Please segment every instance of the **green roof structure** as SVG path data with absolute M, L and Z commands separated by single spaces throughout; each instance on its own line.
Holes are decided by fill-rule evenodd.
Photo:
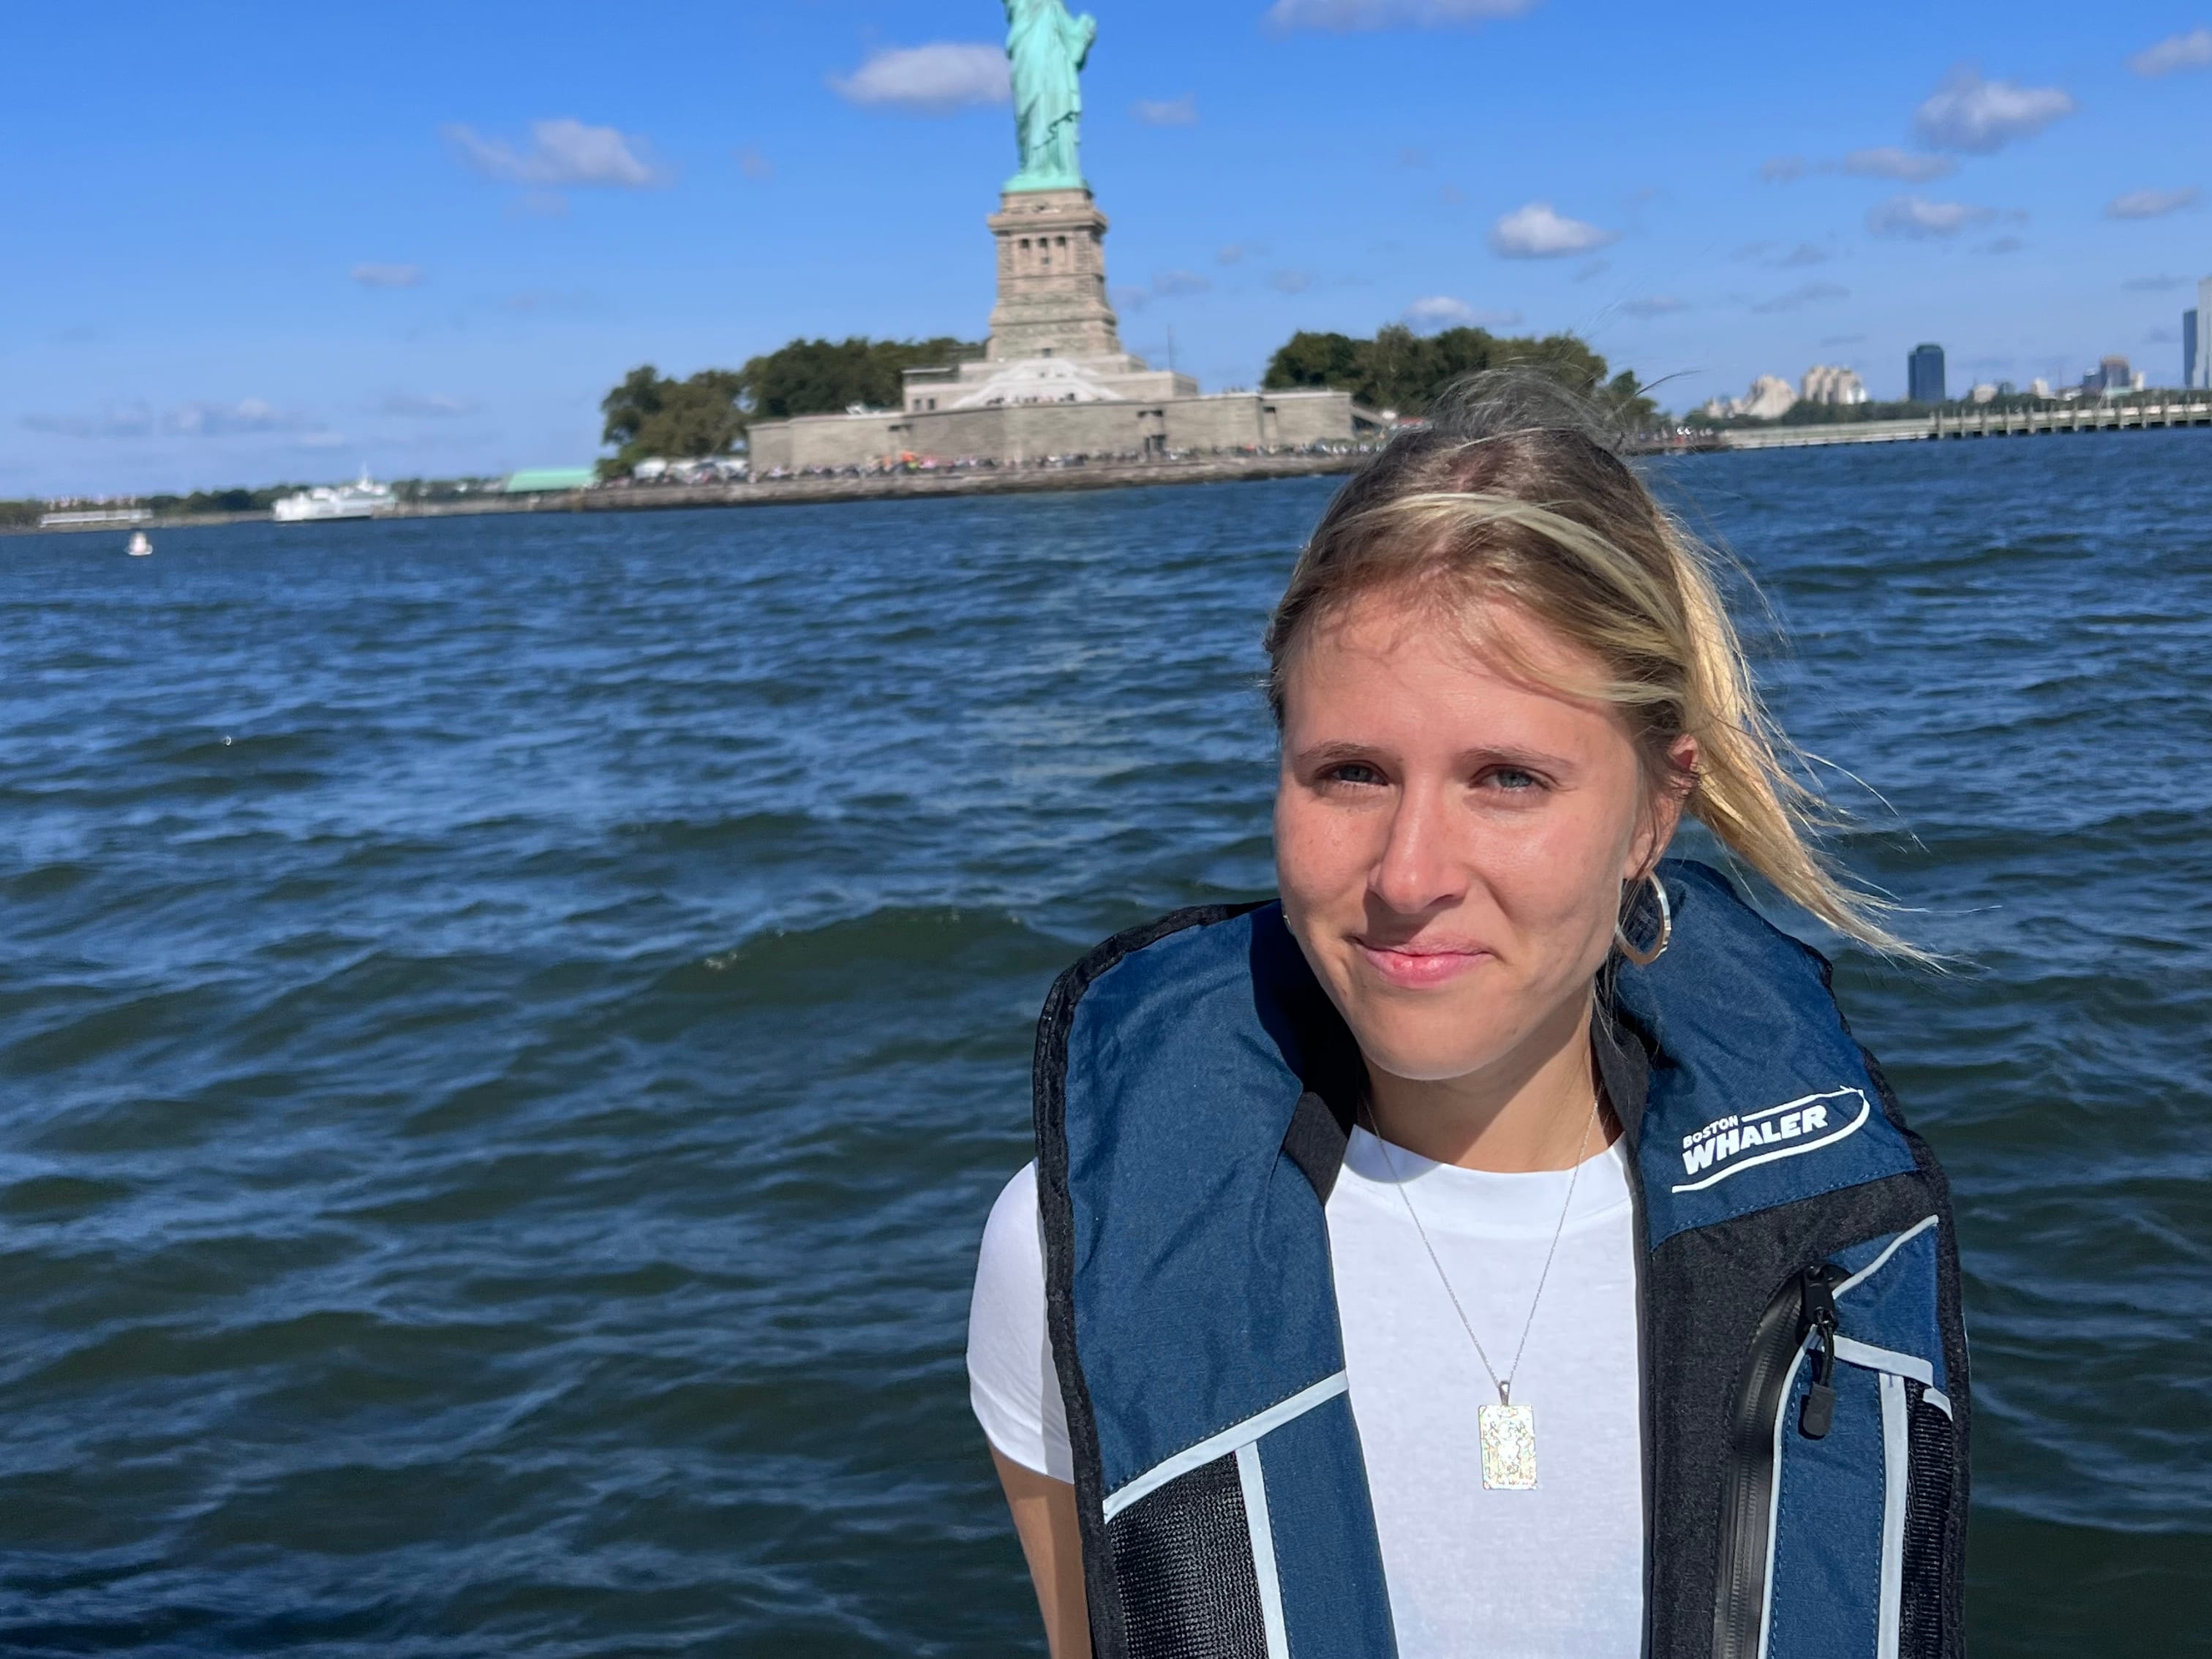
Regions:
M 527 469 L 516 471 L 507 478 L 502 487 L 502 493 L 514 494 L 574 490 L 586 488 L 595 483 L 596 474 L 593 467 L 585 466 Z

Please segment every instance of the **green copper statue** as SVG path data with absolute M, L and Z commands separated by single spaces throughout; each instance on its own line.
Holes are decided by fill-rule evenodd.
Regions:
M 1007 42 L 1022 168 L 1005 186 L 1010 191 L 1084 188 L 1078 153 L 1082 104 L 1079 78 L 1097 36 L 1097 21 L 1091 15 L 1070 16 L 1063 0 L 1005 0 L 1010 25 Z

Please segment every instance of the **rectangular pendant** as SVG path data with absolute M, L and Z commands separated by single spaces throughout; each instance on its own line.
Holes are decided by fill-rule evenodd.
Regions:
M 1482 1458 L 1482 1485 L 1486 1490 L 1533 1490 L 1538 1485 L 1533 1407 L 1520 1405 L 1492 1404 L 1480 1407 L 1478 1416 Z

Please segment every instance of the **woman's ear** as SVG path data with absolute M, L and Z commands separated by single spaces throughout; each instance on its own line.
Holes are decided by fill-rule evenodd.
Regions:
M 1624 875 L 1624 881 L 1639 880 L 1654 868 L 1668 847 L 1697 782 L 1698 750 L 1695 738 L 1686 733 L 1675 738 L 1667 750 L 1663 768 L 1649 796 L 1644 825 L 1632 850 L 1631 866 Z

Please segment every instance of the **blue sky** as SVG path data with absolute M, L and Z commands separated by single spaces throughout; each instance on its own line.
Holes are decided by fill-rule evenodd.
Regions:
M 374 8 L 133 3 L 12 8 L 9 96 L 0 102 L 0 495 L 137 490 L 343 475 L 445 474 L 586 461 L 598 453 L 598 398 L 635 363 L 678 374 L 738 362 L 797 335 L 981 335 L 993 295 L 987 216 L 1014 161 L 1010 113 L 994 96 L 988 52 L 1004 28 L 992 0 L 667 0 L 650 8 L 392 0 Z M 1948 348 L 1954 392 L 1973 379 L 2075 378 L 2109 351 L 2175 380 L 2179 317 L 2212 262 L 2212 0 L 2110 7 L 2008 3 L 1657 6 L 1588 0 L 1093 0 L 1101 34 L 1086 81 L 1085 168 L 1113 226 L 1107 254 L 1128 345 L 1222 387 L 1255 382 L 1273 348 L 1301 326 L 1364 333 L 1394 319 L 1580 331 L 1679 408 L 1823 361 L 1858 367 L 1876 397 L 1902 395 L 1905 351 L 1923 337 Z

